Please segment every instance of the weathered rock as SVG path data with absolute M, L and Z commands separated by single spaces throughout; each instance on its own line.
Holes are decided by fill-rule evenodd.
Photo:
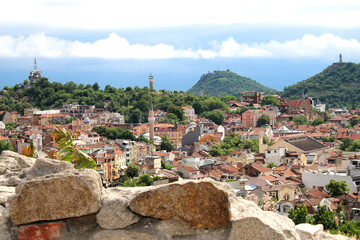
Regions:
M 146 233 L 138 232 L 132 232 L 124 230 L 103 230 L 94 234 L 90 239 L 91 240 L 145 240 L 143 239 L 150 240 L 157 240 L 159 239 L 155 236 L 150 235 Z
M 338 234 L 339 235 L 335 235 L 325 232 L 321 231 L 317 233 L 311 238 L 309 239 L 316 240 L 351 240 L 351 239 L 345 236 Z
M 0 240 L 7 240 L 12 239 L 11 232 L 9 226 L 9 216 L 8 209 L 2 206 L 0 206 Z
M 190 181 L 192 182 L 177 183 L 165 185 L 146 192 L 141 193 L 131 201 L 130 206 L 131 210 L 141 215 L 161 219 L 179 219 L 189 223 L 194 228 L 214 228 L 227 226 L 230 222 L 231 215 L 230 212 L 230 202 L 228 198 L 228 193 L 222 189 L 216 187 L 213 181 Z
M 73 164 L 70 163 L 65 161 L 61 161 L 53 159 L 42 158 L 38 158 L 35 162 L 35 163 L 30 170 L 29 170 L 27 179 L 29 180 L 38 177 L 61 172 L 74 169 Z
M 13 172 L 19 174 L 23 173 L 29 169 L 35 162 L 35 158 L 29 158 L 12 151 L 4 150 L 0 156 L 0 174 L 4 174 Z
M 139 217 L 130 211 L 128 207 L 130 203 L 129 194 L 125 195 L 126 191 L 106 191 L 103 198 L 103 206 L 100 211 L 96 216 L 98 224 L 105 229 L 115 229 L 124 228 L 139 221 Z
M 190 224 L 182 221 L 174 220 L 162 220 L 154 226 L 156 232 L 159 239 L 174 239 L 181 238 L 179 239 L 213 240 L 226 240 L 231 229 L 227 227 L 222 228 L 206 229 L 195 229 L 190 226 Z
M 5 206 L 5 205 L 10 197 L 14 196 L 15 194 L 15 187 L 12 187 L 0 186 L 0 204 Z
M 74 217 L 78 217 L 98 212 L 101 206 L 100 197 L 102 189 L 100 177 L 96 171 L 87 169 L 88 170 L 75 170 L 58 173 L 36 178 L 21 183 L 16 189 L 16 196 L 10 200 L 10 213 L 11 219 L 15 225 L 24 224 L 44 220 L 54 220 Z
M 21 175 L 3 174 L 5 175 L 0 175 L 0 186 L 16 187 L 16 186 L 23 180 L 18 177 Z
M 312 239 L 314 236 L 315 235 L 320 232 L 323 231 L 323 224 L 313 225 L 306 223 L 303 224 L 299 224 L 295 226 L 298 233 L 302 240 L 303 239 Z
M 301 239 L 295 229 L 295 225 L 292 220 L 287 217 L 278 214 L 274 212 L 262 211 L 255 203 L 238 198 L 236 201 L 232 201 L 232 220 L 233 222 L 229 240 L 234 240 L 238 239 L 247 240 L 257 239 L 270 240 L 270 239 L 277 240 Z

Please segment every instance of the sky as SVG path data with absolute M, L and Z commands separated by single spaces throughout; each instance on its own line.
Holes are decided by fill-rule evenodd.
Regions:
M 338 60 L 340 52 L 345 62 L 360 62 L 360 2 L 356 0 L 279 1 L 257 0 L 248 1 L 236 0 L 192 0 L 174 1 L 164 0 L 134 0 L 130 1 L 116 0 L 97 1 L 93 0 L 14 0 L 12 1 L 0 1 L 0 59 L 0 88 L 23 82 L 34 68 L 34 56 L 37 60 L 37 67 L 48 80 L 65 83 L 71 81 L 85 84 L 98 82 L 102 88 L 109 84 L 115 87 L 137 86 L 141 87 L 148 86 L 148 77 L 151 72 L 154 76 L 154 85 L 156 89 L 179 90 L 186 91 L 200 79 L 201 75 L 211 71 L 228 69 L 240 75 L 251 78 L 266 86 L 281 90 L 285 87 L 308 78 L 317 73 Z

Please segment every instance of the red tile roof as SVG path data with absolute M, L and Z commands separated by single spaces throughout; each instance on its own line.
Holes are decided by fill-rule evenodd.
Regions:
M 191 172 L 193 172 L 198 171 L 198 170 L 190 166 L 188 166 L 182 165 L 183 168 Z
M 272 169 L 262 166 L 256 163 L 252 163 L 252 165 L 250 165 L 261 172 L 267 172 L 272 171 Z
M 292 109 L 298 109 L 300 105 L 302 102 L 303 101 L 311 108 L 310 102 L 307 98 L 306 100 L 291 100 L 291 105 Z
M 329 194 L 324 191 L 317 189 L 309 189 L 307 192 L 307 194 L 313 197 L 314 198 L 318 198 L 322 199 L 325 198 L 329 198 L 330 196 Z

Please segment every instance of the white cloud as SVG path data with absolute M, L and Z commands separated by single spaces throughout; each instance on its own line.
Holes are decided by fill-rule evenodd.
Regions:
M 90 29 L 111 29 L 141 27 L 166 26 L 197 24 L 218 24 L 223 25 L 239 23 L 267 23 L 327 26 L 347 27 L 360 26 L 358 19 L 360 12 L 360 4 L 358 0 L 304 0 L 295 2 L 286 0 L 254 0 L 250 1 L 228 0 L 219 1 L 215 0 L 185 0 L 179 1 L 157 0 L 133 0 L 129 1 L 109 0 L 104 1 L 92 0 L 61 0 L 57 1 L 43 0 L 17 0 L 15 1 L 1 1 L 0 6 L 1 11 L 0 18 L 0 24 L 13 24 L 42 26 L 46 25 L 52 27 Z
M 35 56 L 49 58 L 92 58 L 115 59 L 160 59 L 183 58 L 299 58 L 303 57 L 324 58 L 333 57 L 341 53 L 348 58 L 357 58 L 360 54 L 360 42 L 355 39 L 346 39 L 330 34 L 325 34 L 318 36 L 307 34 L 298 39 L 281 42 L 273 40 L 267 42 L 239 43 L 232 37 L 220 43 L 213 42 L 211 49 L 178 49 L 172 45 L 161 43 L 154 45 L 148 45 L 141 43 L 130 43 L 127 39 L 112 32 L 107 38 L 91 42 L 71 41 L 49 36 L 42 34 L 33 34 L 27 37 L 22 36 L 16 37 L 8 35 L 0 36 L 0 58 L 33 57 Z

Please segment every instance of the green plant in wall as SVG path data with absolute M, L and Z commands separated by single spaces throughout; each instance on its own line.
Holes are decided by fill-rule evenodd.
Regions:
M 80 169 L 88 168 L 95 169 L 96 167 L 96 163 L 91 157 L 84 153 L 79 150 L 75 149 L 74 141 L 69 132 L 65 129 L 61 127 L 56 127 L 51 135 L 54 137 L 55 141 L 59 146 L 57 147 L 61 150 L 58 154 L 58 159 L 61 160 L 73 163 L 75 168 Z

